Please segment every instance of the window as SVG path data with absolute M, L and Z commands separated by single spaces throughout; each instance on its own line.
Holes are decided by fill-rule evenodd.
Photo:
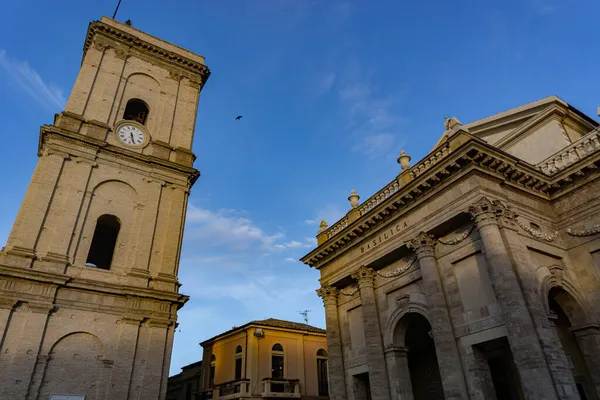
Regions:
M 284 356 L 283 349 L 282 345 L 277 343 L 277 344 L 273 345 L 272 350 L 272 379 L 284 379 Z
M 235 353 L 235 375 L 234 380 L 240 380 L 242 377 L 242 355 L 243 351 L 242 346 L 238 345 L 236 348 Z
M 318 390 L 319 396 L 328 396 L 328 376 L 327 361 L 328 353 L 323 349 L 319 349 L 317 352 L 317 363 L 318 385 Z
M 216 358 L 214 354 L 211 357 L 211 361 L 209 369 L 209 380 L 208 387 L 211 388 L 214 386 L 215 374 L 215 372 Z
M 118 218 L 114 215 L 104 214 L 98 218 L 86 262 L 86 266 L 90 266 L 102 269 L 109 270 L 110 268 L 121 224 Z
M 133 120 L 138 122 L 145 125 L 149 111 L 149 109 L 146 103 L 139 99 L 130 99 L 127 104 L 125 110 L 123 118 L 126 120 Z

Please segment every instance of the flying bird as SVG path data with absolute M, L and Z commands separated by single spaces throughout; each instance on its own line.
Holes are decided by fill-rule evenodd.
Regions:
M 234 119 L 236 120 L 240 120 L 244 117 L 240 115 L 241 116 L 238 116 Z

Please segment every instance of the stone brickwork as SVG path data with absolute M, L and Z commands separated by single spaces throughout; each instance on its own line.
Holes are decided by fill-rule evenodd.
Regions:
M 190 190 L 199 173 L 193 167 L 192 140 L 200 91 L 209 74 L 202 57 L 110 19 L 104 18 L 89 25 L 81 69 L 64 111 L 56 115 L 54 125 L 42 125 L 39 146 L 39 160 L 6 244 L 0 253 L 0 399 L 48 399 L 51 394 L 85 395 L 87 399 L 164 399 L 177 312 L 187 301 L 187 296 L 180 294 L 177 276 L 185 213 Z M 128 145 L 119 139 L 117 128 L 125 123 L 138 127 L 147 139 L 140 145 Z M 137 99 L 147 105 L 147 119 L 140 122 L 126 120 L 125 110 L 131 99 Z M 107 265 L 95 265 L 89 260 L 93 244 L 113 253 Z M 118 227 L 116 233 L 101 233 L 107 216 Z M 107 235 L 114 235 L 114 246 L 105 243 Z
M 335 301 L 325 301 L 330 357 L 330 387 L 336 398 L 354 400 L 366 398 L 411 400 L 426 393 L 448 399 L 562 399 L 600 399 L 600 204 L 600 146 L 596 146 L 599 124 L 554 96 L 464 126 L 454 118 L 447 119 L 445 132 L 429 154 L 411 167 L 409 156 L 402 151 L 398 161 L 402 169 L 399 176 L 361 204 L 355 190 L 349 196 L 351 210 L 341 220 L 329 226 L 324 220 L 317 235 L 318 247 L 302 258 L 303 262 L 320 270 L 321 293 L 336 293 Z M 422 364 L 432 362 L 432 348 L 438 365 Z

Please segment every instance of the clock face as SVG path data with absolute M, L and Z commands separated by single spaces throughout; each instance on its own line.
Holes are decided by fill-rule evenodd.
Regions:
M 134 125 L 129 125 L 125 124 L 120 127 L 118 132 L 118 136 L 121 141 L 126 144 L 132 146 L 139 146 L 145 143 L 145 133 L 141 129 Z

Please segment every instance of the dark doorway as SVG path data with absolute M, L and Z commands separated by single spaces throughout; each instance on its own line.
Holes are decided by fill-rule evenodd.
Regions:
M 408 363 L 413 393 L 414 400 L 441 400 L 445 399 L 436 353 L 435 346 L 431 333 L 431 327 L 426 318 L 419 314 L 410 314 L 405 337 L 405 345 L 408 349 Z
M 354 376 L 354 395 L 355 400 L 372 400 L 370 386 L 370 381 L 368 373 L 363 373 Z
M 524 400 L 521 384 L 507 339 L 504 337 L 477 345 L 478 349 L 482 351 L 487 360 L 495 391 L 497 400 Z

